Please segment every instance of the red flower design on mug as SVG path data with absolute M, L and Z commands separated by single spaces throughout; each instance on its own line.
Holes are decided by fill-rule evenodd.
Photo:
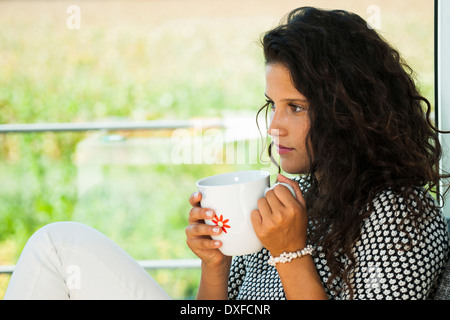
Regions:
M 221 216 L 219 218 L 216 214 L 215 216 L 212 220 L 213 223 L 221 228 L 223 232 L 227 233 L 226 228 L 230 228 L 230 226 L 225 223 L 229 222 L 229 219 L 223 220 L 223 215 L 219 215 Z

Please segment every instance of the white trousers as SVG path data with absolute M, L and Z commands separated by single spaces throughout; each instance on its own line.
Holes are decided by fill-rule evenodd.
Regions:
M 20 257 L 9 283 L 4 299 L 156 299 L 171 299 L 149 274 L 133 259 L 113 241 L 98 231 L 88 226 L 73 222 L 58 222 L 47 225 L 36 232 L 28 241 Z

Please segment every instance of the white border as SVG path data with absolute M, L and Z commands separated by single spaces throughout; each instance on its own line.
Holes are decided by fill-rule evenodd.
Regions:
M 442 130 L 450 131 L 450 1 L 446 0 L 436 0 L 435 4 L 437 7 L 437 34 L 436 38 L 437 42 L 437 66 L 436 70 L 437 74 L 437 84 L 437 98 L 436 96 L 437 107 L 438 127 Z M 450 134 L 443 135 L 439 135 L 444 149 L 444 154 L 441 163 L 441 169 L 450 172 Z M 450 195 L 447 194 L 444 204 L 444 215 L 450 219 Z M 443 187 L 441 184 L 441 191 Z

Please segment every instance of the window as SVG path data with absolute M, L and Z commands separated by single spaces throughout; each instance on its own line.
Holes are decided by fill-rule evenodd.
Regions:
M 57 220 L 74 220 L 88 224 L 104 232 L 138 260 L 195 258 L 185 245 L 184 229 L 189 206 L 187 199 L 195 189 L 195 181 L 202 176 L 228 171 L 253 168 L 275 170 L 259 160 L 259 134 L 254 121 L 255 112 L 264 102 L 264 68 L 258 40 L 261 34 L 277 24 L 286 13 L 299 5 L 299 1 L 171 0 L 95 2 L 70 1 L 0 1 L 0 175 L 2 179 L 0 192 L 0 264 L 14 264 L 26 240 L 39 227 Z M 370 1 L 339 1 L 339 7 L 358 13 L 400 50 L 417 73 L 421 89 L 430 101 L 434 101 L 434 4 L 432 0 Z M 199 271 L 158 271 L 152 274 L 174 298 L 193 297 L 198 283 Z M 317 1 L 317 6 L 331 8 L 336 6 L 335 0 Z M 0 276 L 0 287 L 5 288 L 9 278 Z M 446 121 L 443 107 L 438 120 Z
M 436 1 L 437 16 L 435 21 L 436 23 L 436 55 L 437 59 L 436 63 L 437 103 L 438 125 L 441 130 L 450 130 L 450 92 L 445 89 L 450 87 L 450 80 L 449 76 L 450 72 L 450 63 L 448 59 L 450 55 L 450 46 L 447 40 L 448 36 L 450 33 L 450 24 L 448 20 L 443 18 L 446 17 L 450 14 L 450 6 L 448 2 L 442 1 Z M 448 134 L 446 135 L 441 135 L 441 140 L 444 147 L 444 155 L 441 164 L 442 170 L 449 172 L 450 170 L 450 153 L 449 155 L 450 138 Z M 444 213 L 447 218 L 450 218 L 450 206 L 448 202 L 450 199 L 447 194 L 444 210 Z

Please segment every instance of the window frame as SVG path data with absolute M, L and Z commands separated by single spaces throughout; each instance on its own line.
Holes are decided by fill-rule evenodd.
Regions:
M 435 0 L 435 110 L 436 124 L 440 130 L 450 131 L 450 89 L 450 63 L 450 42 L 443 39 L 450 37 L 450 21 L 447 17 L 450 17 L 450 1 Z M 440 140 L 443 146 L 443 156 L 440 165 L 441 172 L 450 172 L 450 134 L 440 134 Z M 444 198 L 443 209 L 444 215 L 450 219 L 450 198 L 447 193 Z M 441 182 L 438 192 L 444 190 L 444 182 Z M 447 19 L 443 19 L 445 15 Z

